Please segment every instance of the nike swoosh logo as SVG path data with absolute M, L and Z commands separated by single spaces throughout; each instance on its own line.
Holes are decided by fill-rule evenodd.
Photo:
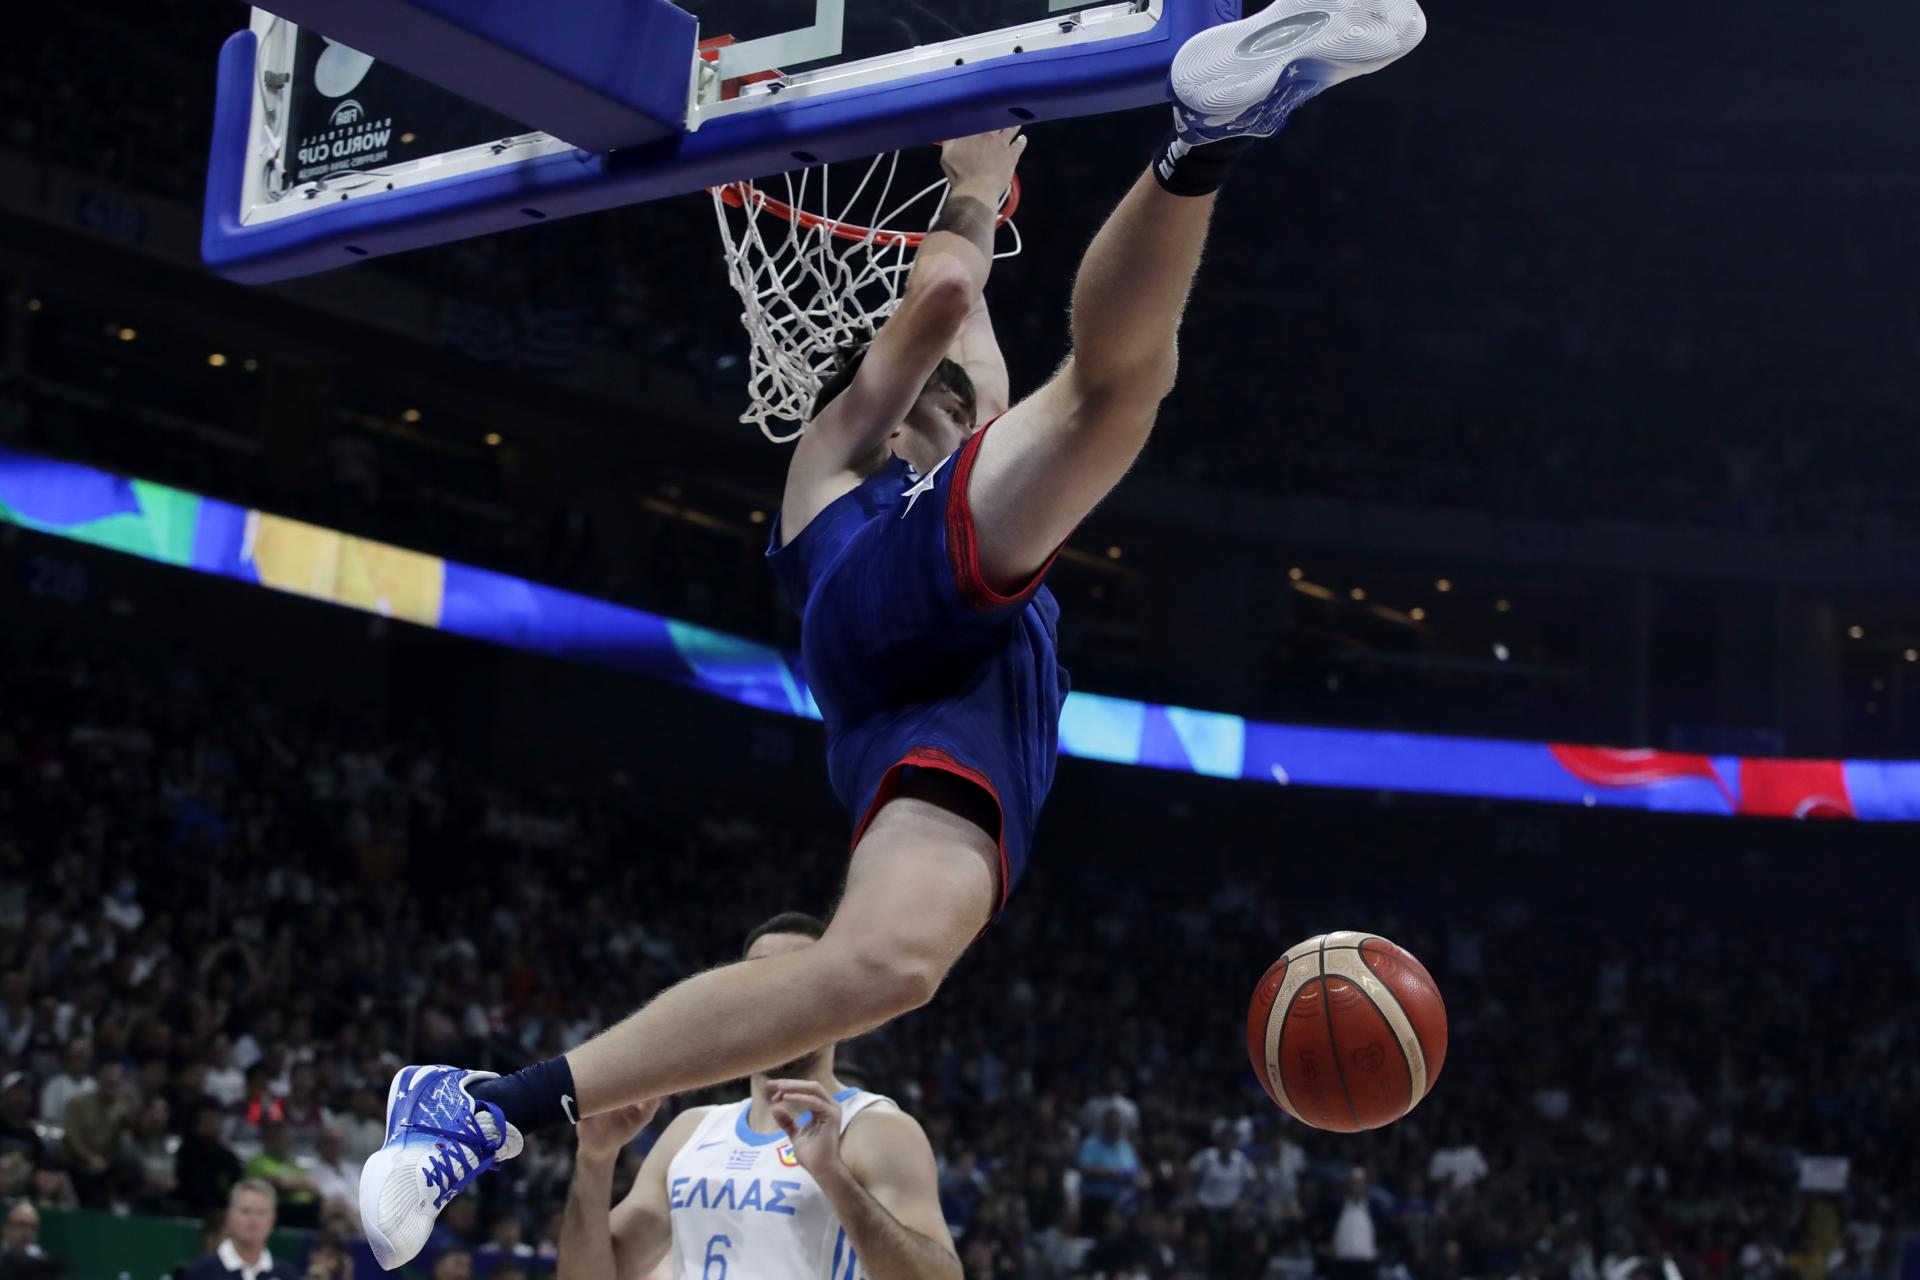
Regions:
M 561 1094 L 560 1103 L 563 1113 L 570 1124 L 577 1127 L 580 1121 L 576 1108 L 575 1101 L 571 1095 Z
M 726 1139 L 711 1141 L 697 1145 L 695 1150 L 701 1150 L 724 1144 Z

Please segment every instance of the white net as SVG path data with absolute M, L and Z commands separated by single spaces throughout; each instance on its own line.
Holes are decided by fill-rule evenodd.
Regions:
M 711 189 L 730 281 L 742 303 L 741 319 L 749 339 L 748 404 L 739 421 L 756 425 L 772 441 L 783 442 L 798 438 L 823 378 L 832 370 L 837 348 L 867 338 L 897 307 L 919 241 L 944 206 L 948 185 L 944 177 L 925 183 L 903 198 L 894 196 L 901 177 L 898 151 L 874 157 L 856 180 L 843 173 L 836 181 L 826 164 L 783 175 L 773 191 L 743 182 Z M 1018 231 L 1002 213 L 1007 235 L 996 238 L 996 259 L 1020 252 Z

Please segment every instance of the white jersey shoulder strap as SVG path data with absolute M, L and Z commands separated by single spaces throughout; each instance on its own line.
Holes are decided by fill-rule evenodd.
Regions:
M 862 1090 L 854 1090 L 850 1096 L 843 1096 L 841 1103 L 841 1130 L 843 1134 L 854 1118 L 870 1109 L 891 1110 L 896 1111 L 901 1110 L 891 1098 Z

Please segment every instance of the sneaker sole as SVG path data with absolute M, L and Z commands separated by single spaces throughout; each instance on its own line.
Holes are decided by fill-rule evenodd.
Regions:
M 399 1257 L 394 1244 L 379 1228 L 380 1201 L 391 1174 L 391 1150 L 384 1147 L 370 1156 L 363 1168 L 359 1189 L 359 1201 L 362 1229 L 377 1264 L 384 1270 L 390 1271 L 411 1259 Z
M 377 1263 L 385 1270 L 391 1270 L 410 1259 L 397 1258 L 394 1244 L 378 1229 L 380 1197 L 386 1185 L 390 1171 L 389 1149 L 384 1146 L 371 1155 L 363 1167 L 359 1188 L 360 1211 L 363 1231 Z M 397 1072 L 390 1083 L 386 1101 L 387 1141 L 393 1137 L 395 1102 L 420 1068 L 410 1065 Z
M 1229 133 L 1259 133 L 1273 115 L 1283 116 L 1305 98 L 1342 81 L 1380 69 L 1412 50 L 1425 35 L 1426 19 L 1416 0 L 1278 0 L 1258 14 L 1206 30 L 1188 40 L 1177 54 L 1169 76 L 1175 102 L 1199 116 L 1203 129 L 1245 123 Z M 1283 76 L 1300 81 L 1301 94 L 1275 93 Z

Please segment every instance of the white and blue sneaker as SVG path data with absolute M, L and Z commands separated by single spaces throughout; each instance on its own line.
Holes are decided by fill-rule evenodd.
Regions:
M 364 1165 L 359 1191 L 362 1225 L 377 1263 L 389 1271 L 415 1258 L 428 1241 L 439 1212 L 481 1172 L 520 1153 L 524 1143 L 518 1130 L 507 1123 L 498 1107 L 473 1097 L 467 1086 L 496 1076 L 442 1065 L 407 1066 L 394 1076 L 388 1094 L 386 1142 Z
M 1278 0 L 1257 14 L 1205 30 L 1189 38 L 1175 56 L 1170 75 L 1178 140 L 1192 146 L 1239 136 L 1262 137 L 1277 132 L 1295 108 L 1336 83 L 1381 69 L 1412 50 L 1426 33 L 1426 18 L 1416 0 Z

